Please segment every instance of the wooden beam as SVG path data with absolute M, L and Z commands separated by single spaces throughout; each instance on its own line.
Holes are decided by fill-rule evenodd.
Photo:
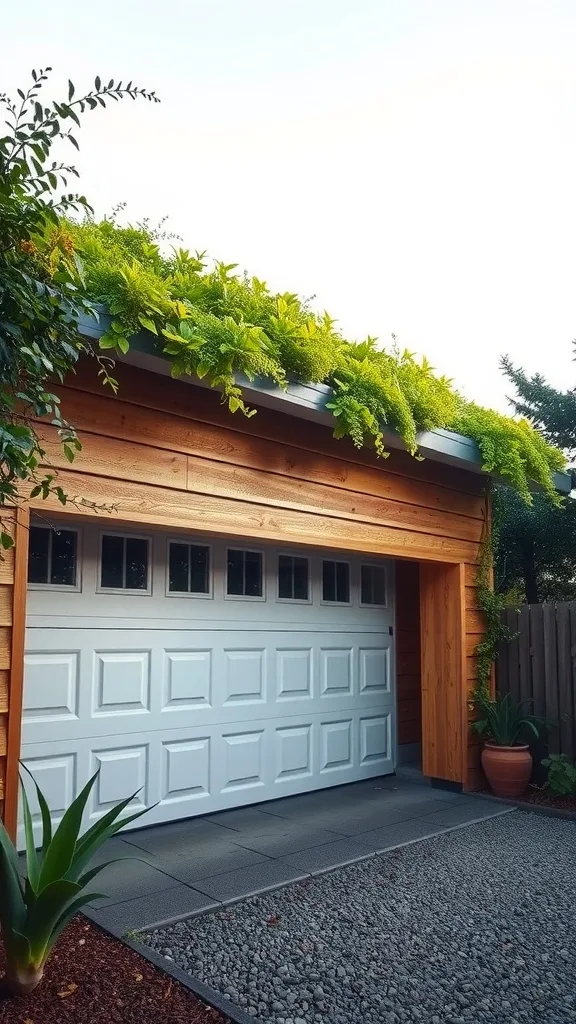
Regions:
M 425 775 L 464 784 L 467 777 L 467 702 L 465 624 L 465 574 L 464 565 L 423 562 L 420 567 L 421 661 L 422 695 L 422 751 L 423 771 Z
M 103 525 L 110 521 L 144 524 L 163 528 L 242 537 L 255 540 L 314 545 L 321 547 L 416 559 L 432 559 L 447 562 L 473 561 L 477 556 L 478 545 L 474 542 L 419 533 L 405 528 L 400 524 L 395 527 L 359 522 L 353 524 L 332 515 L 330 510 L 319 510 L 313 513 L 260 504 L 240 498 L 228 498 L 103 477 L 68 470 L 60 472 L 58 480 L 70 498 L 77 496 L 78 502 L 68 501 L 66 515 L 90 515 L 90 507 L 82 502 L 94 503 L 96 507 L 108 506 L 110 512 L 97 514 Z M 45 515 L 54 512 L 62 513 L 62 505 L 52 496 L 45 501 L 40 498 L 31 499 L 32 508 L 42 510 Z
M 26 613 L 28 551 L 29 510 L 20 508 L 16 511 L 14 533 L 15 547 L 14 580 L 12 611 L 12 625 L 8 712 L 6 764 L 4 787 L 4 820 L 7 831 L 12 838 L 16 837 L 18 811 L 19 765 L 21 741 Z

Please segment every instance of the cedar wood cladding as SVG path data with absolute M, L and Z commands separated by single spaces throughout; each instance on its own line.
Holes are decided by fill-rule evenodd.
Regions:
M 357 451 L 348 440 L 334 440 L 329 428 L 262 408 L 252 419 L 228 412 L 215 392 L 122 364 L 115 369 L 120 386 L 118 398 L 101 387 L 91 361 L 59 388 L 64 416 L 78 428 L 84 448 L 71 467 L 65 462 L 52 427 L 43 427 L 48 455 L 60 469 L 59 482 L 70 495 L 113 508 L 113 520 L 224 534 L 259 540 L 275 540 L 417 560 L 398 564 L 398 693 L 401 742 L 419 739 L 419 637 L 416 562 L 431 561 L 461 565 L 462 594 L 466 608 L 461 639 L 467 656 L 468 678 L 474 682 L 474 651 L 482 626 L 475 599 L 475 567 L 485 514 L 484 481 L 479 475 L 430 461 L 420 462 L 395 449 L 386 460 L 376 458 L 369 450 Z M 0 794 L 6 767 L 12 593 L 11 555 L 0 566 Z M 477 763 L 474 743 L 453 772 L 456 778 L 465 779 L 464 762 Z M 44 503 L 36 498 L 31 505 L 63 511 L 57 502 Z M 69 505 L 66 512 L 86 515 L 88 510 Z

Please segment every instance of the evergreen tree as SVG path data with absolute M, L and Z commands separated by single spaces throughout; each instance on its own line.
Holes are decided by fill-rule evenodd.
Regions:
M 532 506 L 528 506 L 511 488 L 501 486 L 496 493 L 496 514 L 499 520 L 499 539 L 495 569 L 497 590 L 510 594 L 512 599 L 529 602 L 576 600 L 576 501 L 570 497 L 558 507 L 553 505 L 546 495 L 535 494 Z M 506 357 L 501 361 L 502 369 L 515 388 L 517 394 L 509 399 L 516 413 L 525 417 L 552 443 L 563 449 L 569 462 L 576 463 L 576 388 L 561 392 L 549 385 L 542 374 L 529 376 Z

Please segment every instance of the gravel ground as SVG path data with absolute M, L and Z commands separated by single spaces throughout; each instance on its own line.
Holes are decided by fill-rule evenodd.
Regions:
M 231 999 L 259 1020 L 283 1024 L 388 1024 L 416 1021 L 420 1024 L 565 1024 L 576 1021 L 576 823 L 515 811 L 259 897 L 253 897 L 217 913 L 183 922 L 144 937 L 151 946 Z

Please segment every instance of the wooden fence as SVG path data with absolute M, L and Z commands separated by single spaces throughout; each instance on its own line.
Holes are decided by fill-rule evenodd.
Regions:
M 517 609 L 507 609 L 503 614 L 514 638 L 502 645 L 496 664 L 496 683 L 499 693 L 509 692 L 521 701 L 532 701 L 532 712 L 550 722 L 546 747 L 552 753 L 564 752 L 573 762 L 576 758 L 576 602 L 554 604 L 524 605 Z

